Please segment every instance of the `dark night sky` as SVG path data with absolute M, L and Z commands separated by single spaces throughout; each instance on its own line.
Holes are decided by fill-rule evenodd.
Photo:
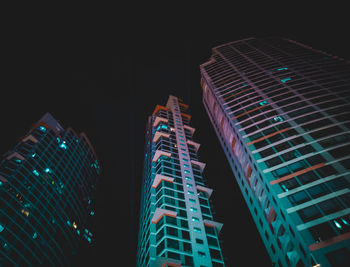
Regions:
M 1 121 L 2 129 L 0 147 L 1 153 L 13 147 L 20 136 L 24 136 L 30 125 L 48 111 L 66 127 L 72 126 L 77 132 L 84 131 L 88 135 L 101 162 L 102 172 L 96 202 L 96 225 L 94 245 L 91 249 L 84 248 L 78 254 L 79 261 L 83 259 L 88 266 L 98 263 L 102 266 L 121 266 L 120 262 L 126 260 L 131 264 L 122 263 L 122 266 L 135 266 L 139 205 L 143 162 L 144 136 L 147 117 L 152 113 L 156 103 L 165 105 L 169 94 L 183 98 L 185 103 L 189 104 L 192 117 L 192 126 L 196 128 L 194 140 L 202 144 L 199 153 L 202 161 L 207 163 L 204 174 L 214 191 L 212 198 L 216 213 L 216 220 L 224 223 L 222 248 L 229 267 L 243 260 L 250 266 L 253 262 L 259 262 L 259 266 L 270 266 L 270 261 L 214 132 L 202 104 L 201 96 L 199 66 L 210 57 L 212 47 L 231 41 L 252 37 L 280 36 L 290 38 L 350 60 L 348 32 L 349 21 L 342 6 L 294 6 L 286 3 L 266 6 L 251 4 L 227 6 L 213 6 L 201 9 L 196 8 L 182 12 L 177 8 L 165 6 L 162 12 L 149 12 L 140 6 L 132 8 L 112 7 L 92 8 L 88 11 L 84 8 L 72 9 L 68 12 L 54 12 L 50 9 L 45 15 L 31 13 L 25 16 L 18 14 L 7 19 L 1 43 L 6 46 L 2 51 Z

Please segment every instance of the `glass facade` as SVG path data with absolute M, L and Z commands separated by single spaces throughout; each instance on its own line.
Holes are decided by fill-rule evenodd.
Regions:
M 4 154 L 0 162 L 0 248 L 0 266 L 69 266 L 69 257 L 76 252 L 80 242 L 92 242 L 93 235 L 90 231 L 89 226 L 90 217 L 94 215 L 93 200 L 95 186 L 100 173 L 99 163 L 92 146 L 84 133 L 78 135 L 71 128 L 65 129 L 47 112 L 18 143 L 12 150 Z
M 204 105 L 232 168 L 234 174 L 268 252 L 276 266 L 309 266 L 319 264 L 323 266 L 336 266 L 335 263 L 345 262 L 350 264 L 350 119 L 350 65 L 348 61 L 288 39 L 278 38 L 251 38 L 229 43 L 213 48 L 210 60 L 200 66 Z
M 214 221 L 211 210 L 210 197 L 212 189 L 206 187 L 206 182 L 202 174 L 205 164 L 199 161 L 197 152 L 200 145 L 191 139 L 195 129 L 189 125 L 191 116 L 186 113 L 188 106 L 176 97 L 170 95 L 166 106 L 157 105 L 147 124 L 144 166 L 138 243 L 137 266 L 143 267 L 152 266 L 224 266 L 218 235 L 223 224 Z

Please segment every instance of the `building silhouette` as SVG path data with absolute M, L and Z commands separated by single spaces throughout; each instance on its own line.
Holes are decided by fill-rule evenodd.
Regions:
M 350 106 L 350 65 L 348 61 L 288 39 L 280 38 L 250 38 L 214 47 L 209 60 L 200 66 L 204 105 L 231 167 L 235 178 L 239 186 L 265 246 L 275 266 L 346 266 L 350 266 Z
M 197 154 L 200 144 L 191 139 L 195 129 L 189 125 L 191 117 L 186 111 L 189 105 L 183 103 L 181 99 L 170 95 L 166 106 L 157 105 L 153 113 L 148 119 L 146 131 L 146 137 L 142 192 L 138 241 L 137 266 L 224 266 L 218 235 L 223 225 L 213 219 L 210 202 L 210 197 L 213 190 L 206 186 L 206 182 L 202 174 L 206 164 L 200 161 Z
M 10 151 L 4 154 L 0 162 L 0 201 L 1 205 L 0 214 L 0 266 L 69 266 L 72 255 L 76 253 L 81 242 L 91 243 L 93 238 L 89 225 L 89 218 L 94 215 L 93 195 L 96 183 L 100 173 L 99 163 L 92 146 L 84 133 L 78 134 L 71 128 L 64 129 L 59 122 L 54 119 L 51 114 L 46 113 L 38 122 L 34 124 L 26 135 L 20 139 L 17 145 Z

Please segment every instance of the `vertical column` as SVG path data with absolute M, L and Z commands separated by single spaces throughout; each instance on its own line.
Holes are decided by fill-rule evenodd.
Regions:
M 194 266 L 202 266 L 212 267 L 210 253 L 207 241 L 207 239 L 199 201 L 197 193 L 196 185 L 193 174 L 189 152 L 186 141 L 186 138 L 183 126 L 181 114 L 177 98 L 173 96 L 170 96 L 169 107 L 172 111 L 177 142 L 181 172 L 184 187 L 184 191 L 188 221 L 192 245 Z M 196 238 L 202 239 L 203 244 L 196 244 Z

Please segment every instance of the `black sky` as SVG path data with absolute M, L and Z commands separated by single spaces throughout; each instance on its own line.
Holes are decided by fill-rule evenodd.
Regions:
M 254 36 L 259 37 L 279 36 L 293 39 L 335 55 L 350 59 L 348 32 L 349 21 L 343 6 L 297 5 L 286 2 L 266 5 L 251 3 L 227 6 L 212 5 L 206 8 L 172 7 L 163 7 L 159 10 L 137 6 L 127 8 L 121 7 L 89 7 L 92 9 L 66 7 L 62 10 L 50 9 L 43 13 L 11 14 L 5 24 L 5 31 L 2 35 L 3 52 L 2 65 L 1 127 L 0 152 L 4 152 L 14 146 L 20 136 L 24 135 L 31 125 L 48 111 L 66 127 L 73 127 L 77 132 L 84 131 L 88 135 L 101 162 L 102 174 L 98 188 L 96 204 L 96 225 L 94 247 L 82 249 L 78 254 L 76 262 L 82 261 L 88 266 L 98 263 L 102 266 L 135 266 L 138 219 L 142 171 L 145 127 L 147 118 L 157 104 L 165 105 L 169 94 L 183 98 L 190 106 L 193 127 L 197 129 L 193 139 L 202 144 L 199 152 L 201 161 L 208 163 L 204 174 L 214 191 L 212 198 L 216 213 L 215 219 L 224 223 L 222 234 L 224 255 L 227 259 L 228 266 L 236 266 L 234 262 L 246 262 L 245 267 L 256 261 L 263 267 L 271 264 L 221 148 L 202 105 L 201 96 L 199 66 L 210 57 L 212 47 L 228 42 Z

